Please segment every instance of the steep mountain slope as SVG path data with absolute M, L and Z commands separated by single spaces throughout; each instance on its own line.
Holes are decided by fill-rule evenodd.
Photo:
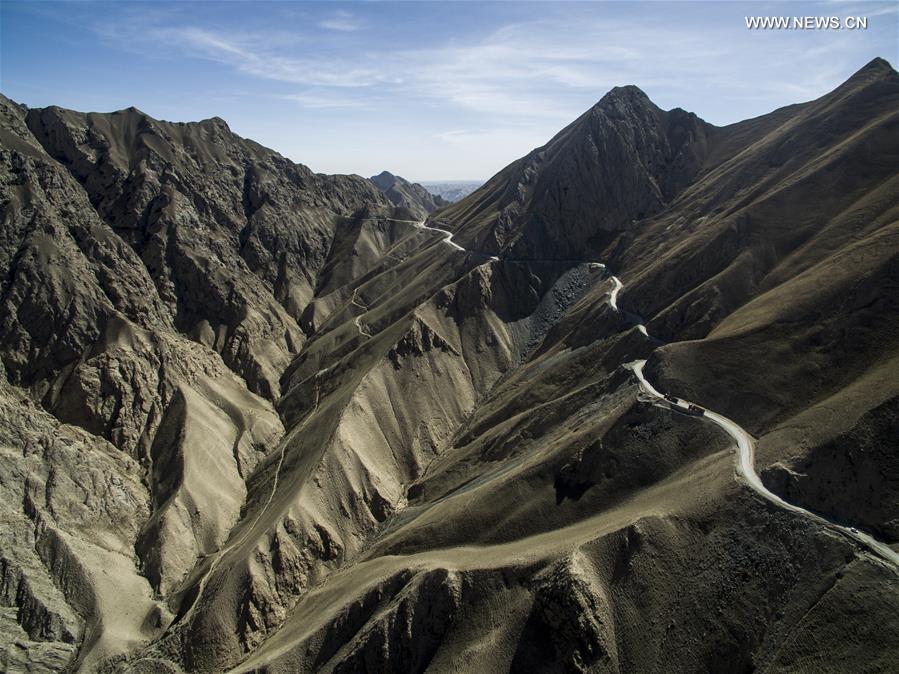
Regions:
M 377 186 L 394 205 L 407 210 L 412 217 L 422 219 L 439 208 L 446 206 L 449 202 L 437 195 L 431 193 L 419 183 L 412 183 L 386 171 L 370 178 L 370 180 Z
M 891 671 L 899 660 L 899 587 L 895 563 L 845 528 L 853 524 L 894 543 L 899 487 L 891 438 L 895 425 L 896 96 L 897 74 L 876 60 L 831 95 L 730 127 L 716 128 L 681 110 L 662 112 L 634 87 L 613 90 L 566 130 L 427 223 L 453 229 L 452 241 L 392 204 L 362 178 L 318 176 L 228 132 L 221 120 L 174 126 L 132 111 L 90 116 L 54 108 L 31 112 L 3 100 L 3 259 L 0 415 L 4 530 L 0 543 L 5 665 L 109 671 Z M 725 413 L 757 436 L 758 471 L 771 488 L 828 519 L 777 506 L 735 473 L 733 439 L 716 424 L 646 394 L 626 364 L 647 358 L 646 374 L 658 387 Z
M 897 364 L 899 301 L 899 76 L 883 60 L 870 64 L 833 93 L 794 111 L 788 123 L 773 123 L 769 133 L 686 191 L 665 218 L 646 225 L 616 263 L 635 273 L 621 301 L 649 318 L 650 331 L 668 340 L 685 340 L 657 351 L 655 370 L 662 385 L 698 402 L 711 403 L 759 436 L 762 461 L 808 465 L 808 474 L 794 471 L 788 481 L 818 485 L 802 499 L 819 511 L 879 532 L 891 531 L 886 540 L 897 541 L 895 523 L 899 517 L 899 492 L 892 453 L 868 453 L 862 466 L 847 470 L 838 467 L 845 459 L 821 450 L 860 423 L 874 432 L 867 418 L 899 396 Z M 852 508 L 838 505 L 840 491 L 858 495 Z
M 312 295 L 318 272 L 326 262 L 334 231 L 343 217 L 359 219 L 368 215 L 367 206 L 386 204 L 364 180 L 347 177 L 319 176 L 253 143 L 234 136 L 218 118 L 194 124 L 160 123 L 133 109 L 107 115 L 86 115 L 56 108 L 29 111 L 25 120 L 37 140 L 80 181 L 99 216 L 138 253 L 178 329 L 219 352 L 227 364 L 245 378 L 251 389 L 268 397 L 277 396 L 277 378 L 305 337 L 295 324 Z
M 578 255 L 576 248 L 562 251 L 535 232 L 551 221 L 561 231 L 578 230 L 580 240 L 623 278 L 622 306 L 643 317 L 652 336 L 672 344 L 657 350 L 649 368 L 665 389 L 720 410 L 760 436 L 763 460 L 808 464 L 807 456 L 852 428 L 867 414 L 896 398 L 897 271 L 899 209 L 899 77 L 886 61 L 875 59 L 830 95 L 722 129 L 695 122 L 704 140 L 690 144 L 687 156 L 703 160 L 688 186 L 658 191 L 664 207 L 616 232 L 606 209 L 584 206 L 595 219 L 592 224 L 576 210 L 561 210 L 554 220 L 544 215 L 559 204 L 559 194 L 599 195 L 622 184 L 607 177 L 599 190 L 590 181 L 619 164 L 616 157 L 627 150 L 645 156 L 630 126 L 648 109 L 644 96 L 632 88 L 613 92 L 547 145 L 509 167 L 468 199 L 441 212 L 438 221 L 479 245 L 492 248 L 500 232 L 510 231 L 507 256 L 534 256 L 523 242 L 537 235 L 539 255 Z M 891 453 L 876 458 L 876 468 L 836 471 L 837 457 L 808 466 L 811 475 L 781 465 L 769 475 L 799 494 L 799 482 L 822 483 L 822 476 L 840 475 L 838 484 L 819 485 L 828 495 L 807 495 L 818 511 L 829 512 L 836 492 L 867 490 L 866 503 L 833 512 L 842 519 L 876 530 L 893 529 L 899 511 Z M 588 120 L 610 116 L 609 109 L 628 111 L 602 125 L 605 133 L 630 141 L 625 150 L 603 140 Z M 646 190 L 670 183 L 676 171 L 641 178 Z M 496 185 L 515 185 L 518 197 L 496 202 Z M 608 148 L 598 167 L 584 155 L 594 147 Z M 572 174 L 563 167 L 577 162 L 590 167 Z M 653 166 L 652 162 L 629 161 L 630 166 Z M 874 518 L 864 513 L 869 508 L 880 513 Z
M 612 89 L 599 102 L 550 141 L 500 172 L 474 193 L 440 213 L 438 223 L 456 232 L 464 246 L 518 258 L 582 259 L 585 251 L 598 255 L 635 221 L 658 212 L 698 175 L 706 155 L 712 127 L 684 110 L 661 111 L 637 87 L 630 86 Z
M 171 616 L 152 591 L 167 594 L 195 564 L 196 557 L 216 550 L 239 518 L 246 491 L 245 481 L 284 432 L 273 408 L 281 372 L 305 338 L 294 317 L 334 244 L 367 229 L 366 213 L 389 205 L 362 180 L 317 176 L 229 133 L 219 120 L 178 126 L 157 122 L 134 110 L 108 115 L 83 115 L 57 109 L 28 111 L 2 99 L 3 168 L 2 321 L 0 325 L 4 379 L 26 391 L 57 419 L 39 422 L 39 411 L 17 402 L 24 394 L 9 389 L 2 441 L 8 451 L 4 482 L 15 527 L 4 527 L 4 533 L 21 532 L 2 545 L 6 593 L 32 639 L 69 644 L 84 639 L 79 658 L 84 666 L 135 646 L 168 622 L 161 617 L 149 628 L 152 611 Z M 71 473 L 76 452 L 85 474 L 74 485 L 58 476 Z M 117 614 L 116 602 L 133 603 L 128 620 Z M 92 575 L 104 566 L 111 570 L 109 580 Z M 56 609 L 60 590 L 71 608 Z M 21 453 L 35 459 L 12 469 Z M 88 508 L 72 505 L 87 498 Z

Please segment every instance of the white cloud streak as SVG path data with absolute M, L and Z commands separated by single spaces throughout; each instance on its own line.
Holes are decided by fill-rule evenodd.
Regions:
M 107 32 L 131 43 L 144 43 L 148 49 L 167 49 L 225 64 L 245 75 L 295 85 L 298 89 L 288 98 L 309 109 L 350 108 L 400 101 L 428 105 L 449 105 L 468 112 L 511 117 L 565 121 L 583 109 L 585 101 L 594 100 L 614 85 L 634 83 L 679 105 L 681 92 L 703 86 L 711 95 L 730 96 L 735 100 L 762 99 L 788 94 L 805 98 L 821 93 L 821 84 L 834 70 L 825 63 L 816 63 L 815 71 L 824 75 L 801 81 L 760 79 L 750 82 L 722 75 L 722 61 L 736 70 L 770 71 L 816 59 L 845 50 L 852 36 L 842 35 L 814 42 L 740 30 L 722 31 L 720 35 L 689 26 L 674 31 L 665 19 L 649 17 L 635 31 L 633 18 L 614 20 L 598 16 L 556 17 L 508 24 L 480 37 L 416 48 L 387 47 L 320 52 L 313 46 L 304 49 L 301 37 L 274 39 L 270 32 L 232 34 L 207 27 L 159 24 Z M 317 24 L 328 31 L 349 32 L 363 29 L 363 21 L 347 11 L 336 12 Z M 779 47 L 768 52 L 759 45 L 776 40 Z M 741 19 L 734 13 L 734 27 Z
M 342 10 L 337 12 L 329 18 L 319 22 L 318 26 L 323 29 L 344 32 L 355 32 L 363 29 L 365 24 L 351 13 Z
M 352 58 L 294 56 L 291 49 L 273 48 L 269 34 L 233 34 L 192 26 L 148 28 L 137 35 L 119 37 L 149 41 L 154 48 L 181 50 L 187 54 L 226 64 L 247 75 L 314 88 L 389 90 L 413 98 L 447 102 L 470 111 L 556 118 L 570 116 L 565 92 L 600 91 L 611 86 L 644 55 L 653 38 L 615 45 L 612 29 L 581 31 L 575 39 L 562 44 L 557 35 L 566 27 L 553 22 L 533 22 L 505 26 L 478 42 L 460 45 L 361 53 Z M 324 108 L 325 97 L 319 92 L 298 92 L 294 98 L 301 103 Z M 691 46 L 695 58 L 707 52 L 698 44 Z M 355 30 L 358 24 L 347 24 L 333 30 Z M 349 21 L 349 17 L 339 16 L 334 21 Z

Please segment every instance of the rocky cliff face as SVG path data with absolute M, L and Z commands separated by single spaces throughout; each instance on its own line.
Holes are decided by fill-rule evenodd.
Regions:
M 895 541 L 897 483 L 890 446 L 896 409 L 895 279 L 897 74 L 877 60 L 823 99 L 718 129 L 681 110 L 661 111 L 633 86 L 614 90 L 542 148 L 511 165 L 474 194 L 432 217 L 429 226 L 451 226 L 461 251 L 362 178 L 318 175 L 228 131 L 222 120 L 170 125 L 132 110 L 104 115 L 28 109 L 0 100 L 0 192 L 2 199 L 0 318 L 0 626 L 5 669 L 112 671 L 571 671 L 892 670 L 899 638 L 897 568 L 823 520 L 777 506 L 735 478 L 731 437 L 714 425 L 646 397 L 624 364 L 640 358 L 659 387 L 731 415 L 756 436 L 758 472 L 771 489 L 839 524 L 858 526 L 889 543 Z
M 18 515 L 24 538 L 5 547 L 10 600 L 31 638 L 81 646 L 82 665 L 114 655 L 146 637 L 154 593 L 169 594 L 202 556 L 219 548 L 238 519 L 246 496 L 245 482 L 260 459 L 276 447 L 284 429 L 272 406 L 280 394 L 279 377 L 306 337 L 297 323 L 333 245 L 349 229 L 366 228 L 368 215 L 389 206 L 363 179 L 324 178 L 232 134 L 220 119 L 185 126 L 161 123 L 133 109 L 109 115 L 84 115 L 59 109 L 26 110 L 5 99 L 0 101 L 3 147 L 3 307 L 0 334 L 4 379 L 51 415 L 53 424 L 73 429 L 86 472 L 81 486 L 59 483 L 60 498 L 96 501 L 74 526 L 67 506 L 54 509 L 42 498 L 29 506 L 28 495 L 45 480 L 76 470 L 72 452 L 38 451 L 33 462 L 8 471 L 10 489 L 25 490 L 5 502 L 26 504 Z M 8 401 L 3 443 L 19 454 L 66 436 L 51 425 L 26 442 L 20 429 L 35 426 L 38 411 Z M 122 591 L 147 612 L 121 620 L 121 636 L 101 626 L 121 619 L 108 605 Z M 111 555 L 119 576 L 102 589 L 92 574 L 104 566 L 103 555 Z M 28 597 L 48 577 L 42 561 L 64 597 Z
M 311 298 L 317 277 L 326 260 L 340 220 L 368 217 L 370 207 L 383 207 L 386 203 L 364 180 L 347 177 L 320 176 L 232 133 L 221 119 L 213 119 L 194 124 L 169 124 L 153 120 L 134 108 L 109 115 L 86 115 L 54 108 L 29 111 L 24 119 L 35 139 L 78 181 L 96 213 L 117 236 L 131 246 L 151 280 L 176 329 L 221 354 L 225 363 L 246 380 L 251 391 L 276 399 L 278 376 L 306 338 L 296 323 Z

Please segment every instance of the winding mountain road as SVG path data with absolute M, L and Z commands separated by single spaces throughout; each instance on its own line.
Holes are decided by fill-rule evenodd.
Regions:
M 368 307 L 360 303 L 357 299 L 357 295 L 358 289 L 354 289 L 351 298 L 351 304 L 363 309 L 363 314 L 354 318 L 354 324 L 361 335 L 371 338 L 371 335 L 361 322 L 361 316 L 368 311 Z
M 750 434 L 729 418 L 697 405 L 704 411 L 703 417 L 719 426 L 733 438 L 736 444 L 738 457 L 736 468 L 738 474 L 759 495 L 778 506 L 813 520 L 837 534 L 852 539 L 880 559 L 899 569 L 899 553 L 869 535 L 852 528 L 836 524 L 802 508 L 789 503 L 767 489 L 755 470 L 754 461 L 754 443 Z M 283 464 L 285 460 L 286 437 L 295 435 L 305 427 L 319 403 L 318 377 L 330 367 L 316 373 L 315 399 L 313 408 L 300 424 L 282 439 L 271 488 L 264 504 L 258 510 L 251 524 L 233 538 L 232 542 L 219 549 L 198 583 L 196 592 L 187 607 L 176 617 L 167 630 L 180 623 L 186 623 L 196 610 L 202 599 L 209 580 L 227 553 L 245 543 L 271 504 L 277 491 Z M 685 410 L 692 403 L 678 398 L 676 403 L 669 402 L 646 378 L 643 371 L 647 361 L 643 359 L 624 364 L 635 373 L 643 391 L 667 405 Z M 408 223 L 419 229 L 437 232 L 443 237 L 443 241 L 459 251 L 469 252 L 454 241 L 452 232 L 425 225 L 426 220 L 412 221 L 387 218 L 392 221 Z M 615 284 L 609 296 L 609 304 L 617 312 L 624 314 L 618 305 L 618 296 L 624 286 L 618 277 L 613 275 L 609 278 Z M 372 337 L 357 316 L 354 322 L 361 335 Z M 357 300 L 355 289 L 350 302 L 367 312 L 368 308 Z M 634 324 L 647 338 L 651 338 L 642 320 Z M 499 261 L 497 256 L 488 256 L 490 261 Z M 604 263 L 589 263 L 605 269 Z
M 426 220 L 423 220 L 414 224 L 414 226 L 420 229 L 439 233 L 444 236 L 444 241 L 456 249 L 462 251 L 467 251 L 461 246 L 453 241 L 453 233 L 447 230 L 431 227 L 425 224 Z
M 618 296 L 620 292 L 623 287 L 623 284 L 617 276 L 612 276 L 611 279 L 614 283 L 614 287 L 609 297 L 609 301 L 611 306 L 614 310 L 619 311 L 619 308 L 617 302 Z
M 643 391 L 661 401 L 660 403 L 685 412 L 690 404 L 703 410 L 703 418 L 717 425 L 730 435 L 736 443 L 737 453 L 736 472 L 756 493 L 777 506 L 811 519 L 835 533 L 851 539 L 887 563 L 899 568 L 899 553 L 883 543 L 852 527 L 846 527 L 832 522 L 812 512 L 790 503 L 766 488 L 755 469 L 754 444 L 752 436 L 734 421 L 716 412 L 679 398 L 673 404 L 647 380 L 643 371 L 647 360 L 638 360 L 624 365 L 634 372 Z M 609 303 L 612 309 L 633 319 L 635 327 L 646 337 L 652 339 L 642 319 L 626 313 L 618 305 L 619 295 L 625 284 L 616 276 L 610 275 L 610 279 L 614 284 L 609 296 Z M 425 225 L 426 220 L 415 221 L 387 218 L 393 221 L 411 224 L 418 229 L 436 232 L 443 236 L 443 241 L 459 251 L 469 252 L 454 241 L 452 232 Z M 594 262 L 590 265 L 607 269 L 604 263 Z M 490 261 L 497 261 L 498 257 L 490 256 Z M 352 302 L 357 304 L 354 291 Z M 363 332 L 357 318 L 357 327 Z
M 899 553 L 871 536 L 852 527 L 846 527 L 832 522 L 818 515 L 786 501 L 776 494 L 767 489 L 755 469 L 754 444 L 752 436 L 734 421 L 720 414 L 691 402 L 678 398 L 676 403 L 672 403 L 647 380 L 643 372 L 647 360 L 638 360 L 624 365 L 632 370 L 638 379 L 643 390 L 650 395 L 662 401 L 673 409 L 686 410 L 690 404 L 703 410 L 703 417 L 725 430 L 736 442 L 738 458 L 736 468 L 738 475 L 759 495 L 778 506 L 806 517 L 810 518 L 834 532 L 851 539 L 860 544 L 879 558 L 899 568 Z M 618 296 L 624 284 L 615 276 L 611 276 L 614 287 L 608 299 L 613 309 L 623 313 L 618 305 Z M 642 322 L 635 325 L 645 336 L 650 336 Z
M 760 496 L 782 508 L 812 519 L 833 532 L 853 540 L 882 560 L 899 568 L 899 553 L 883 543 L 852 527 L 846 527 L 832 522 L 816 514 L 788 502 L 766 488 L 755 469 L 754 444 L 752 436 L 734 421 L 709 409 L 695 405 L 704 411 L 703 418 L 717 425 L 730 435 L 736 443 L 737 453 L 736 472 Z M 634 372 L 643 390 L 666 405 L 684 410 L 694 403 L 678 398 L 676 403 L 672 403 L 647 380 L 643 371 L 647 360 L 638 360 L 624 365 Z M 633 319 L 635 327 L 646 337 L 652 339 L 642 319 L 621 310 L 618 304 L 619 295 L 625 284 L 616 276 L 610 275 L 610 279 L 614 284 L 609 296 L 609 303 L 612 309 Z M 414 221 L 390 219 L 399 222 L 409 223 L 419 229 L 436 232 L 443 236 L 443 241 L 460 251 L 469 252 L 453 241 L 452 232 L 425 225 L 426 220 Z M 590 265 L 607 269 L 604 263 L 594 262 Z M 497 257 L 491 256 L 490 261 L 497 261 Z
M 425 225 L 426 219 L 419 221 L 395 219 L 396 218 L 384 218 L 389 221 L 412 224 L 416 229 L 431 231 L 439 234 L 443 237 L 443 241 L 457 250 L 465 252 L 471 252 L 461 246 L 452 240 L 454 235 L 450 231 Z M 496 256 L 488 256 L 490 261 L 497 261 L 500 259 Z
M 754 442 L 749 433 L 729 418 L 697 405 L 704 410 L 704 418 L 719 426 L 733 438 L 736 443 L 738 456 L 736 467 L 737 472 L 753 490 L 766 499 L 780 507 L 810 518 L 835 532 L 859 543 L 880 558 L 899 567 L 899 553 L 868 535 L 853 529 L 836 524 L 798 506 L 789 503 L 767 489 L 755 470 L 754 451 Z M 624 365 L 632 370 L 638 379 L 643 390 L 650 395 L 661 400 L 673 409 L 678 408 L 685 411 L 690 403 L 678 397 L 677 403 L 671 403 L 646 379 L 643 370 L 647 360 L 638 360 Z
M 464 252 L 471 252 L 461 246 L 453 241 L 453 233 L 447 230 L 432 227 L 425 225 L 426 219 L 420 221 L 391 218 L 384 218 L 389 221 L 410 224 L 420 230 L 425 230 L 439 233 L 442 237 L 443 242 L 448 244 L 455 249 Z M 358 288 L 353 291 L 351 298 L 351 304 L 363 309 L 363 314 L 354 317 L 353 321 L 355 326 L 360 334 L 371 339 L 372 335 L 364 325 L 361 320 L 362 316 L 369 311 L 368 307 L 360 303 L 357 298 Z M 488 256 L 488 261 L 492 262 L 499 261 L 498 256 Z
M 614 287 L 609 297 L 610 306 L 616 311 L 622 313 L 618 306 L 617 302 L 619 293 L 623 287 L 623 284 L 617 276 L 611 276 L 610 279 L 614 282 Z M 644 336 L 648 337 L 650 336 L 646 327 L 642 322 L 636 322 L 635 326 Z M 604 268 L 605 268 L 605 265 L 601 263 L 594 263 Z
M 389 221 L 411 224 L 417 229 L 431 231 L 439 234 L 443 236 L 443 240 L 457 250 L 465 252 L 469 252 L 467 250 L 452 240 L 453 238 L 453 233 L 449 231 L 425 225 L 426 219 L 419 221 L 398 219 L 394 218 L 384 218 Z

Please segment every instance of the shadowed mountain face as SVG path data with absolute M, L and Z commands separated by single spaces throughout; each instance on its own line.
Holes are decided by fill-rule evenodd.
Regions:
M 423 219 L 438 209 L 450 203 L 438 195 L 431 194 L 428 190 L 418 183 L 411 183 L 386 171 L 370 178 L 370 179 L 396 207 L 405 209 L 409 212 L 410 216 L 416 219 Z
M 0 102 L 0 192 L 2 196 L 0 377 L 0 629 L 5 669 L 112 671 L 892 671 L 899 659 L 899 570 L 890 555 L 851 530 L 854 526 L 896 550 L 899 539 L 899 466 L 895 445 L 899 391 L 899 170 L 899 74 L 877 59 L 828 96 L 727 127 L 716 128 L 681 110 L 662 111 L 634 86 L 614 90 L 544 146 L 511 165 L 469 196 L 416 225 L 433 208 L 402 178 L 320 176 L 230 132 L 220 119 L 173 125 L 132 110 L 93 115 Z M 734 437 L 726 427 L 649 395 L 625 364 L 641 359 L 654 386 L 725 415 L 751 434 L 761 489 L 735 470 Z
M 703 166 L 713 128 L 692 114 L 679 109 L 666 112 L 659 109 L 635 86 L 616 88 L 546 144 L 504 169 L 476 192 L 440 213 L 440 223 L 458 232 L 458 238 L 474 248 L 521 258 L 580 259 L 585 251 L 600 252 L 637 221 L 657 213 L 694 179 Z

